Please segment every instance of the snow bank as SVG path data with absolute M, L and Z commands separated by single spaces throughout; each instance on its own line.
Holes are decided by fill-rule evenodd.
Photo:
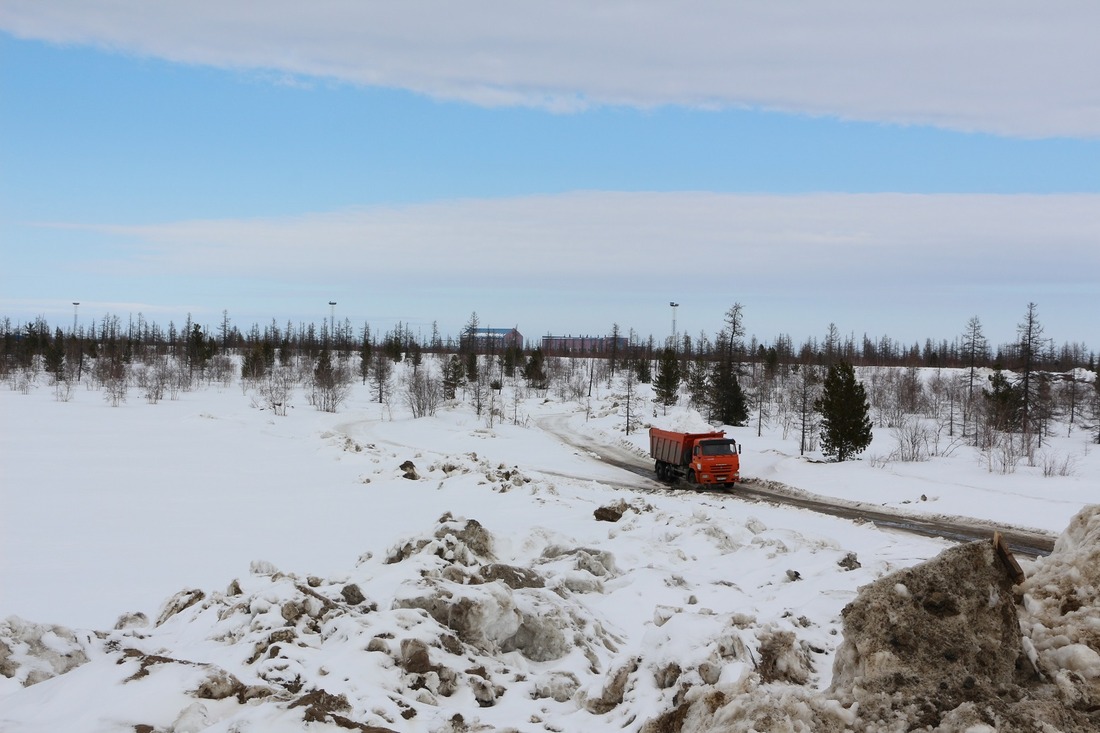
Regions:
M 698 686 L 686 691 L 672 708 L 644 725 L 643 733 L 722 733 L 760 730 L 901 732 L 918 728 L 945 733 L 1008 731 L 1081 732 L 1100 730 L 1100 520 L 1100 505 L 1082 509 L 1060 538 L 1052 555 L 1036 562 L 1033 574 L 1015 589 L 1011 570 L 988 542 L 977 542 L 945 550 L 937 558 L 886 576 L 865 587 L 844 610 L 844 640 L 836 654 L 832 687 L 824 694 L 799 685 L 768 683 L 764 665 L 733 683 Z
M 512 731 L 524 719 L 546 730 L 638 730 L 644 733 L 696 733 L 726 731 L 910 731 L 915 725 L 938 731 L 1093 731 L 1098 722 L 1100 507 L 1090 507 L 1075 518 L 1050 557 L 1034 563 L 1033 572 L 1020 588 L 989 541 L 951 547 L 929 561 L 882 576 L 865 587 L 843 608 L 843 630 L 828 691 L 815 686 L 825 659 L 819 619 L 789 616 L 784 621 L 704 607 L 690 594 L 686 604 L 656 604 L 637 636 L 626 631 L 616 595 L 649 582 L 648 568 L 626 568 L 614 551 L 561 542 L 563 536 L 548 531 L 535 544 L 540 552 L 470 518 L 444 514 L 429 533 L 401 540 L 380 556 L 364 555 L 351 572 L 335 577 L 297 576 L 261 560 L 223 590 L 187 588 L 167 599 L 152 623 L 142 615 L 123 615 L 112 631 L 87 633 L 10 618 L 0 626 L 0 728 L 23 731 L 142 730 L 157 732 L 259 729 L 281 733 L 312 723 L 374 731 Z M 699 550 L 699 535 L 725 552 L 774 553 L 779 543 L 759 520 L 749 518 L 718 538 L 703 515 L 677 516 L 637 503 L 619 505 L 611 546 L 623 548 L 628 535 L 673 527 L 663 538 Z M 849 554 L 822 545 L 837 573 L 854 573 Z M 797 586 L 803 574 L 791 571 L 761 587 Z M 679 587 L 688 581 L 671 574 L 664 587 Z
M 1100 704 L 1100 504 L 1085 508 L 1074 517 L 1069 526 L 1056 542 L 1054 551 L 1050 556 L 1037 560 L 1032 574 L 1021 586 L 1023 596 L 1021 624 L 1037 657 L 1040 672 L 1073 699 Z
M 272 562 L 253 560 L 248 574 L 219 589 L 186 587 L 166 600 L 154 615 L 124 614 L 110 632 L 85 633 L 10 619 L 0 630 L 0 663 L 7 679 L 0 695 L 0 729 L 25 731 L 184 730 L 301 730 L 305 721 L 383 731 L 514 730 L 517 722 L 536 721 L 548 730 L 607 731 L 635 727 L 669 709 L 692 688 L 743 682 L 759 664 L 773 671 L 769 678 L 809 683 L 815 669 L 805 642 L 769 615 L 711 608 L 697 598 L 711 581 L 674 571 L 719 559 L 755 571 L 740 578 L 792 605 L 798 588 L 781 569 L 766 570 L 767 557 L 787 565 L 803 540 L 787 531 L 784 545 L 756 518 L 708 517 L 690 504 L 686 514 L 634 499 L 595 506 L 540 483 L 521 484 L 528 500 L 568 509 L 583 520 L 584 542 L 548 528 L 516 533 L 447 512 L 427 532 L 396 541 L 386 552 L 364 554 L 352 570 L 325 578 L 282 571 Z M 482 491 L 500 501 L 500 484 L 470 484 L 476 475 L 459 472 L 442 479 L 433 471 L 423 481 L 440 481 L 460 492 Z M 753 612 L 748 595 L 731 582 L 722 582 L 713 596 Z M 828 556 L 827 576 L 847 575 L 841 550 L 819 540 L 811 545 Z M 829 620 L 801 620 L 820 634 Z M 821 647 L 814 655 L 818 664 L 829 657 Z

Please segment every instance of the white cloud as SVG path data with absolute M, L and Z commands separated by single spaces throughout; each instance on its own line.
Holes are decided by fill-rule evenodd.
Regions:
M 110 243 L 110 251 L 88 248 L 74 266 L 84 272 L 66 292 L 81 292 L 100 278 L 111 278 L 115 290 L 158 283 L 135 297 L 191 302 L 206 296 L 210 313 L 254 307 L 259 321 L 334 297 L 348 307 L 367 298 L 456 330 L 473 309 L 490 319 L 521 323 L 529 332 L 596 331 L 618 318 L 644 333 L 664 333 L 668 298 L 685 301 L 681 328 L 714 332 L 730 302 L 745 302 L 760 335 L 821 333 L 832 320 L 842 329 L 905 338 L 951 337 L 974 313 L 999 320 L 1006 340 L 1030 300 L 1060 326 L 1051 335 L 1062 340 L 1096 340 L 1089 313 L 1100 294 L 1100 195 L 977 195 L 827 194 L 790 196 L 695 193 L 581 193 L 356 209 L 285 218 L 172 222 L 156 225 L 74 226 Z
M 769 275 L 811 267 L 823 272 L 877 268 L 905 263 L 919 272 L 939 272 L 951 265 L 1023 266 L 1029 254 L 1040 250 L 1046 259 L 1076 256 L 1096 260 L 1100 226 L 1100 195 L 982 195 L 866 194 L 756 195 L 705 193 L 627 193 L 579 192 L 570 194 L 359 208 L 282 218 L 169 222 L 155 225 L 75 226 L 125 236 L 136 243 L 126 259 L 129 268 L 205 272 L 214 264 L 219 273 L 274 275 L 287 271 L 328 273 L 336 261 L 347 274 L 382 273 L 397 276 L 413 273 L 504 274 L 530 270 L 553 275 L 575 271 L 581 262 L 588 271 L 646 275 L 666 269 L 662 261 L 672 250 L 679 261 L 724 253 Z M 1028 263 L 1027 273 L 1040 264 Z
M 609 3 L 574 0 L 534 3 L 412 0 L 392 4 L 351 0 L 152 3 L 141 0 L 8 0 L 0 6 L 0 27 L 15 35 L 63 43 L 86 43 L 183 62 L 335 78 L 358 84 L 404 88 L 439 97 L 489 105 L 528 105 L 569 112 L 589 104 L 743 106 L 902 124 L 922 124 L 1016 136 L 1100 137 L 1100 46 L 1094 38 L 1100 25 L 1100 4 L 1086 0 L 953 2 L 886 3 L 851 0 L 823 3 L 635 0 Z

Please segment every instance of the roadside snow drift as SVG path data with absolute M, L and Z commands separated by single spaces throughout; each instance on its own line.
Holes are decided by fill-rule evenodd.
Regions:
M 783 624 L 696 606 L 657 606 L 638 639 L 631 639 L 596 600 L 620 595 L 648 569 L 624 570 L 611 551 L 571 544 L 552 534 L 531 538 L 519 554 L 499 547 L 494 531 L 474 519 L 443 515 L 428 533 L 397 544 L 381 557 L 366 555 L 344 577 L 296 577 L 261 561 L 223 590 L 185 588 L 166 601 L 156 619 L 124 614 L 112 630 L 89 633 L 10 618 L 0 626 L 0 672 L 9 679 L 0 724 L 10 731 L 293 731 L 309 722 L 365 731 L 582 730 L 703 731 L 802 730 L 906 731 L 917 725 L 940 731 L 1029 730 L 1087 731 L 1100 724 L 1100 615 L 1097 595 L 1100 552 L 1100 505 L 1078 514 L 1050 557 L 1036 562 L 1028 580 L 1017 590 L 987 541 L 952 547 L 927 562 L 886 575 L 863 588 L 843 610 L 843 630 L 829 690 L 817 689 L 827 638 L 816 627 L 826 619 L 799 618 Z M 703 520 L 671 516 L 639 502 L 621 503 L 615 529 L 626 534 L 678 523 L 714 533 Z M 762 535 L 745 528 L 739 538 L 722 532 L 721 539 L 732 558 Z M 834 549 L 836 573 L 844 573 L 844 553 Z M 663 585 L 690 584 L 666 574 Z
M 989 542 L 976 542 L 948 549 L 932 560 L 886 576 L 865 587 L 843 611 L 843 641 L 836 653 L 832 686 L 825 694 L 788 685 L 762 684 L 763 676 L 737 686 L 713 686 L 691 690 L 682 703 L 642 729 L 648 733 L 663 731 L 703 732 L 776 731 L 908 731 L 918 728 L 943 732 L 990 733 L 997 731 L 1096 731 L 1100 723 L 1100 506 L 1087 507 L 1075 517 L 1050 556 L 1036 562 L 1035 570 L 1022 586 L 1013 590 L 1012 575 Z

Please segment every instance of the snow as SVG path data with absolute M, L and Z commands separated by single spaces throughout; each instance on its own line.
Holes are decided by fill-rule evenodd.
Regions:
M 302 731 L 304 715 L 336 730 L 340 719 L 395 730 L 634 730 L 715 685 L 731 700 L 710 725 L 758 705 L 736 695 L 758 686 L 763 652 L 784 688 L 759 699 L 782 700 L 794 717 L 852 723 L 854 710 L 824 698 L 842 636 L 841 612 L 864 585 L 937 556 L 953 543 L 723 494 L 676 491 L 595 458 L 610 454 L 648 467 L 646 430 L 626 434 L 615 392 L 602 385 L 585 404 L 531 394 L 490 420 L 462 402 L 448 403 L 434 416 L 413 420 L 398 400 L 380 406 L 360 384 L 336 414 L 315 411 L 299 393 L 284 418 L 260 408 L 242 384 L 208 385 L 151 406 L 134 393 L 114 408 L 96 391 L 79 387 L 65 403 L 42 381 L 29 394 L 0 390 L 0 643 L 0 730 L 130 731 L 142 724 L 158 731 Z M 743 445 L 742 474 L 836 500 L 929 516 L 967 517 L 1059 535 L 1097 498 L 1100 453 L 1081 431 L 1051 437 L 1049 449 L 1074 458 L 1072 475 L 1044 477 L 1040 468 L 1021 464 L 1013 474 L 992 473 L 969 447 L 914 464 L 887 460 L 894 436 L 881 429 L 863 460 L 836 464 L 798 454 L 798 439 L 776 429 L 726 428 Z M 1095 604 L 1100 530 L 1086 519 L 1062 536 L 1051 559 L 1027 561 L 1021 622 L 1027 655 L 1053 675 L 1100 678 Z M 685 431 L 712 430 L 693 410 L 646 408 L 645 423 Z M 623 512 L 615 523 L 593 517 L 602 506 Z M 894 597 L 907 599 L 911 589 L 897 582 Z M 418 479 L 405 478 L 404 462 L 413 462 Z M 1066 612 L 1068 595 L 1081 605 Z

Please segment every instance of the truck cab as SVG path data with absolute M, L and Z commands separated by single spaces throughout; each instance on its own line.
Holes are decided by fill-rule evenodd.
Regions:
M 703 439 L 696 443 L 693 449 L 692 468 L 695 483 L 706 484 L 733 484 L 739 480 L 739 447 L 734 439 Z

